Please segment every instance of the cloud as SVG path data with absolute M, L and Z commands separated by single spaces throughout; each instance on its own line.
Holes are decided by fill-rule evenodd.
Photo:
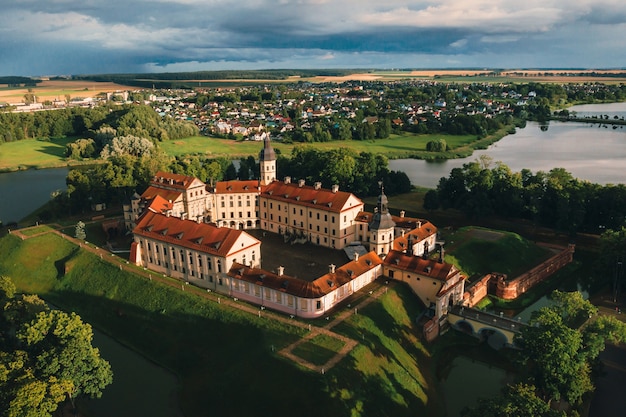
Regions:
M 353 53 L 359 56 L 358 64 L 370 67 L 400 67 L 400 63 L 415 63 L 411 66 L 440 65 L 472 66 L 479 59 L 485 60 L 479 67 L 500 66 L 504 62 L 519 62 L 521 56 L 530 61 L 528 65 L 562 66 L 569 61 L 579 67 L 623 65 L 614 50 L 623 50 L 626 43 L 623 34 L 626 29 L 626 2 L 615 0 L 527 0 L 523 2 L 510 0 L 415 0 L 375 0 L 179 0 L 22 0 L 7 2 L 0 17 L 0 74 L 13 73 L 36 74 L 32 71 L 73 73 L 79 68 L 87 72 L 130 72 L 141 68 L 155 70 L 162 68 L 230 65 L 290 65 L 297 66 L 330 64 L 349 67 L 355 64 Z M 39 53 L 48 58 L 34 63 L 31 58 Z

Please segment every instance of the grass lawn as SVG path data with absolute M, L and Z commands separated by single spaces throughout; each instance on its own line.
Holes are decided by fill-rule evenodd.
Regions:
M 469 276 L 481 276 L 490 272 L 497 272 L 506 274 L 512 279 L 550 257 L 553 253 L 514 233 L 487 229 L 471 226 L 442 234 L 446 241 L 446 252 L 445 259 L 447 263 L 452 263 Z
M 494 139 L 496 136 L 477 141 L 476 135 L 462 135 L 456 136 L 441 134 L 418 135 L 408 134 L 399 135 L 393 134 L 389 138 L 364 141 L 336 141 L 320 143 L 302 144 L 285 144 L 276 141 L 271 145 L 283 155 L 290 155 L 294 146 L 303 145 L 313 146 L 318 149 L 328 150 L 340 147 L 346 147 L 354 150 L 358 153 L 367 152 L 386 155 L 390 158 L 409 158 L 413 157 L 428 158 L 450 158 L 470 155 L 474 145 L 478 144 L 482 147 L 482 141 L 491 139 L 491 141 L 499 139 L 504 136 L 505 132 Z M 261 149 L 263 143 L 252 141 L 240 141 L 202 136 L 162 142 L 159 147 L 168 154 L 174 156 L 193 154 L 200 154 L 212 157 L 239 157 L 251 155 L 256 156 Z M 426 151 L 426 145 L 430 140 L 445 139 L 451 151 L 440 154 Z
M 44 234 L 23 241 L 12 234 L 0 239 L 0 274 L 11 277 L 20 291 L 36 293 L 58 307 L 79 313 L 83 319 L 176 374 L 180 381 L 180 403 L 184 415 L 195 416 L 203 415 L 242 416 L 292 415 L 295 411 L 301 416 L 362 416 L 383 415 L 410 416 L 423 413 L 433 416 L 441 415 L 434 381 L 430 371 L 427 348 L 422 345 L 413 321 L 422 307 L 413 295 L 402 286 L 390 286 L 389 292 L 341 325 L 341 332 L 362 342 L 349 356 L 323 375 L 303 369 L 275 353 L 306 334 L 305 330 L 209 301 L 196 295 L 202 292 L 191 287 L 184 292 L 126 272 L 53 234 Z M 330 351 L 339 349 L 335 340 L 314 339 L 314 344 Z M 242 401 L 243 386 L 246 400 Z
M 47 232 L 53 230 L 50 226 L 44 225 L 39 225 L 41 226 L 31 227 L 26 229 L 22 229 L 20 232 L 24 235 L 27 236 L 31 236 Z
M 0 171 L 7 171 L 20 169 L 39 168 L 63 166 L 67 164 L 64 154 L 66 145 L 75 140 L 75 138 L 64 137 L 60 138 L 54 138 L 47 140 L 29 139 L 4 143 L 0 145 Z
M 418 335 L 422 331 L 413 324 L 424 306 L 414 301 L 415 297 L 408 287 L 401 285 L 393 285 L 387 293 L 381 296 L 379 302 L 370 304 L 333 329 L 338 332 L 361 342 L 337 367 L 341 373 L 349 377 L 336 382 L 332 392 L 348 404 L 352 404 L 350 411 L 354 416 L 368 402 L 374 403 L 363 415 L 397 415 L 407 407 L 413 410 L 413 415 L 438 416 L 443 415 L 444 406 L 437 395 L 433 395 L 437 388 L 435 373 L 436 367 L 430 351 L 431 346 L 425 344 Z
M 343 147 L 353 149 L 356 153 L 364 152 L 383 154 L 392 159 L 403 158 L 446 159 L 470 156 L 474 149 L 482 149 L 506 135 L 509 129 L 505 128 L 495 134 L 481 139 L 471 135 L 461 135 L 457 136 L 441 134 L 416 135 L 407 133 L 400 135 L 392 134 L 389 138 L 364 141 L 336 141 L 321 143 L 299 144 L 285 144 L 275 141 L 272 146 L 282 154 L 288 156 L 295 145 L 312 146 L 323 151 Z M 47 140 L 33 139 L 4 143 L 0 146 L 0 172 L 34 168 L 45 168 L 72 165 L 90 164 L 102 162 L 98 160 L 86 161 L 67 160 L 64 155 L 66 145 L 77 138 L 64 137 Z M 202 136 L 197 136 L 158 143 L 160 147 L 167 155 L 178 156 L 197 154 L 213 158 L 218 157 L 235 158 L 251 156 L 257 157 L 263 143 L 255 141 L 240 141 Z M 445 153 L 426 152 L 426 143 L 438 139 L 445 139 L 450 150 Z
M 308 361 L 316 365 L 322 365 L 326 363 L 335 356 L 345 344 L 340 340 L 324 334 L 320 334 L 307 341 L 299 345 L 293 349 L 292 353 L 297 356 Z

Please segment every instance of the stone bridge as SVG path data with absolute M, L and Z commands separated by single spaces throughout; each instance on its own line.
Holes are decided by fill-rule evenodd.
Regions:
M 457 305 L 448 309 L 448 322 L 456 329 L 488 341 L 489 345 L 497 349 L 504 347 L 515 347 L 514 340 L 515 336 L 521 334 L 521 329 L 528 325 L 520 321 L 483 311 Z

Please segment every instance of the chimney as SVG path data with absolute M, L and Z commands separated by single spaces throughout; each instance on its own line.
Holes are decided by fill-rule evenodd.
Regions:
M 338 184 L 334 184 L 331 189 L 333 193 L 337 193 L 339 189 L 339 185 Z
M 422 225 L 421 221 L 418 221 L 417 224 L 417 228 L 420 228 Z
M 358 261 L 359 257 L 358 251 L 357 253 L 355 250 L 354 255 L 354 261 Z
M 321 187 L 321 182 L 315 182 L 314 184 L 314 188 L 315 190 L 319 190 Z
M 299 187 L 303 187 L 305 184 L 305 179 L 300 179 L 298 183 Z
M 278 268 L 278 272 L 277 274 L 278 276 L 282 276 L 284 273 L 284 268 L 283 266 L 279 266 Z
M 329 273 L 333 274 L 334 272 L 335 274 L 335 270 L 336 266 L 333 264 L 330 264 L 329 267 Z
M 445 252 L 443 245 L 440 245 L 440 250 L 439 263 L 443 263 L 444 262 Z
M 406 211 L 402 210 L 400 212 L 400 217 L 403 218 L 405 217 L 405 212 Z
M 404 237 L 405 235 L 405 231 L 403 228 L 401 231 L 401 237 Z
M 286 184 L 290 184 L 291 182 L 291 178 L 290 176 L 286 176 L 284 179 L 284 183 Z

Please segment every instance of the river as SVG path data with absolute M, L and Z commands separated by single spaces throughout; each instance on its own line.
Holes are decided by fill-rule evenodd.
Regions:
M 66 190 L 66 185 L 65 181 L 68 173 L 68 168 L 51 168 L 53 169 L 31 170 L 19 171 L 7 173 L 0 173 L 0 194 L 2 197 L 0 200 L 0 219 L 4 224 L 8 224 L 12 222 L 17 222 L 49 201 L 53 192 Z
M 182 417 L 178 401 L 178 381 L 175 375 L 156 365 L 137 353 L 119 343 L 101 332 L 94 330 L 93 345 L 99 349 L 102 357 L 110 363 L 113 371 L 113 384 L 105 388 L 101 399 L 90 399 L 82 400 L 80 407 L 86 410 L 89 417 L 130 417 L 139 416 L 162 417 Z

